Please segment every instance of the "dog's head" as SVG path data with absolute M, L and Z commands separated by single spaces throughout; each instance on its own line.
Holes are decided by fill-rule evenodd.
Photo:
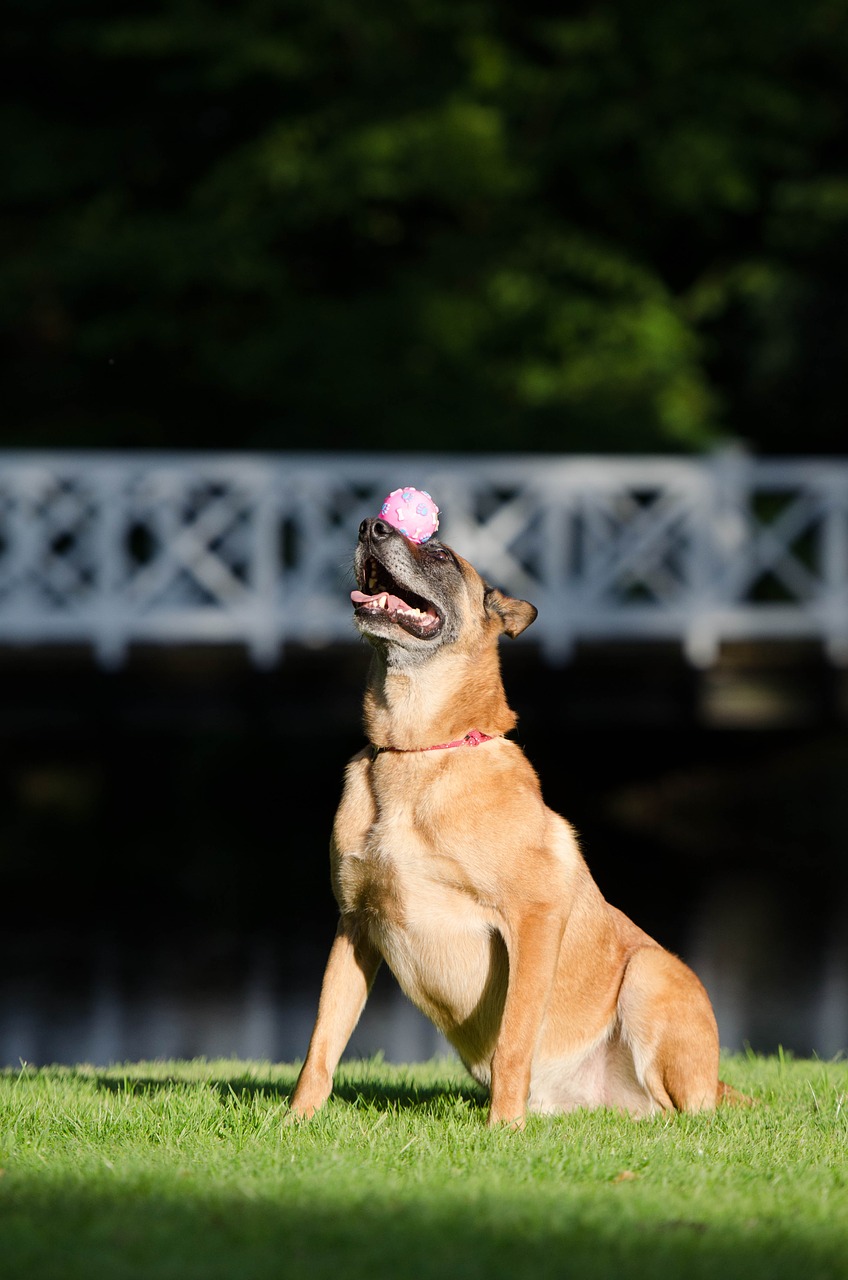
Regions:
M 531 603 L 511 598 L 485 582 L 474 568 L 446 545 L 435 540 L 416 545 L 380 517 L 363 520 L 353 563 L 358 588 L 351 593 L 357 627 L 376 646 L 414 659 L 423 658 L 447 644 L 475 643 L 502 634 L 517 637 L 538 615 Z

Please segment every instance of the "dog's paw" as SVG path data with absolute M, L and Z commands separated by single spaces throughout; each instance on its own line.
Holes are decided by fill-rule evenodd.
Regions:
M 487 1127 L 494 1129 L 504 1129 L 511 1132 L 518 1132 L 524 1130 L 526 1121 L 523 1114 L 511 1117 L 509 1115 L 496 1113 L 490 1110 L 487 1120 Z
M 744 1094 L 722 1081 L 719 1081 L 717 1099 L 718 1105 L 737 1107 L 753 1107 L 759 1105 L 759 1100 Z
M 290 1107 L 282 1121 L 283 1127 L 290 1127 L 299 1125 L 303 1123 L 308 1123 L 316 1115 L 320 1108 L 320 1104 L 307 1107 Z

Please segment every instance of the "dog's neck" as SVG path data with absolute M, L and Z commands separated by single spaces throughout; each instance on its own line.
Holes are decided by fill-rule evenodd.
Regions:
M 388 665 L 380 652 L 375 650 L 364 697 L 363 720 L 368 739 L 374 745 L 404 751 L 412 751 L 458 740 L 474 729 L 490 737 L 502 736 L 515 726 L 517 717 L 507 703 L 500 672 L 497 649 L 493 648 L 483 655 L 468 656 L 445 650 L 421 666 L 396 668 Z

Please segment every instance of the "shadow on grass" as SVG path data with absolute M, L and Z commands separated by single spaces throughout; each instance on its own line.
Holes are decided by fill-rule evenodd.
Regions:
M 444 1098 L 459 1099 L 475 1105 L 483 1105 L 486 1100 L 486 1093 L 469 1079 L 468 1083 L 422 1085 L 343 1080 L 334 1086 L 334 1095 L 347 1102 L 364 1104 L 379 1110 L 408 1109 L 430 1105 Z
M 368 1075 L 383 1068 L 364 1064 L 361 1077 L 350 1063 L 341 1067 L 332 1095 L 351 1104 L 359 1103 L 378 1110 L 412 1109 L 431 1106 L 444 1097 L 467 1101 L 473 1105 L 485 1105 L 486 1093 L 471 1080 L 428 1084 L 406 1080 L 369 1080 Z M 194 1088 L 202 1086 L 216 1090 L 222 1097 L 251 1098 L 256 1096 L 273 1100 L 287 1101 L 294 1087 L 298 1073 L 293 1069 L 290 1074 L 280 1079 L 267 1079 L 243 1076 L 222 1077 L 213 1076 L 205 1080 L 176 1072 L 166 1076 L 123 1075 L 118 1071 L 98 1073 L 94 1075 L 95 1086 L 108 1092 L 138 1095 L 177 1087 Z
M 791 1219 L 759 1224 L 746 1221 L 742 1212 L 730 1227 L 672 1218 L 667 1221 L 622 1215 L 616 1187 L 602 1206 L 582 1198 L 566 1185 L 556 1199 L 513 1201 L 502 1196 L 463 1196 L 460 1184 L 446 1203 L 432 1204 L 432 1193 L 359 1197 L 352 1203 L 279 1187 L 276 1195 L 253 1200 L 235 1190 L 199 1194 L 188 1177 L 182 1191 L 171 1196 L 148 1194 L 139 1188 L 61 1189 L 32 1177 L 6 1189 L 4 1214 L 0 1220 L 0 1248 L 10 1275 L 57 1280 L 88 1280 L 99 1276 L 130 1280 L 258 1280 L 308 1276 L 310 1280 L 379 1280 L 400 1277 L 431 1280 L 460 1275 L 466 1280 L 558 1280 L 567 1275 L 585 1279 L 648 1280 L 685 1275 L 688 1280 L 773 1280 L 828 1280 L 845 1274 L 846 1233 L 798 1233 Z

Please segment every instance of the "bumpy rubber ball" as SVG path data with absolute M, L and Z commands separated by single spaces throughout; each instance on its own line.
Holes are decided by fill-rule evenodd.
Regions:
M 395 490 L 387 496 L 381 507 L 380 516 L 410 540 L 418 544 L 426 542 L 437 531 L 439 524 L 439 509 L 428 492 L 406 486 Z

